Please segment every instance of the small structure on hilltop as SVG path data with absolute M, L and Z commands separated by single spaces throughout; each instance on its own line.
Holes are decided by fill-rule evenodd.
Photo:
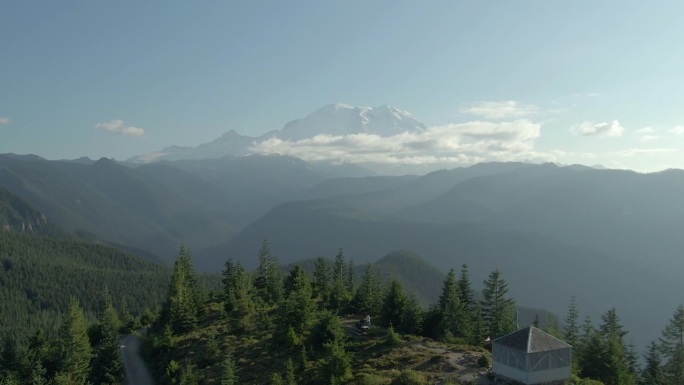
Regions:
M 572 346 L 533 326 L 525 328 L 499 338 L 492 341 L 493 366 L 492 371 L 496 376 L 515 381 L 528 385 L 537 384 L 561 384 L 571 376 L 571 368 Z

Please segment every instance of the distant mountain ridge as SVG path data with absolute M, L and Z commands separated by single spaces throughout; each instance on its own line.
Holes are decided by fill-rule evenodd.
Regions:
M 253 154 L 252 148 L 258 143 L 274 138 L 282 140 L 295 141 L 312 138 L 318 135 L 338 136 L 356 134 L 373 134 L 381 136 L 389 136 L 407 132 L 420 132 L 426 129 L 425 125 L 416 119 L 409 113 L 388 105 L 373 107 L 355 107 L 344 104 L 331 104 L 322 107 L 303 118 L 288 122 L 281 130 L 272 131 L 257 137 L 252 137 L 240 134 L 234 130 L 230 130 L 211 142 L 192 147 L 170 146 L 159 151 L 132 157 L 126 161 L 134 163 L 148 163 L 161 161 L 213 159 L 229 156 L 238 157 Z

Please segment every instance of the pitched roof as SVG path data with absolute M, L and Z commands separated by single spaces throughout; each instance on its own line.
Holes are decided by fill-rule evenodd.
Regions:
M 533 326 L 527 327 L 494 340 L 493 343 L 498 344 L 521 351 L 529 353 L 567 348 L 572 346 Z

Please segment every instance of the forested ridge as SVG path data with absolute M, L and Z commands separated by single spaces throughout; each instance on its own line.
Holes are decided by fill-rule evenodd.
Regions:
M 296 264 L 283 274 L 265 242 L 259 252 L 259 265 L 255 272 L 248 272 L 239 261 L 227 260 L 223 273 L 223 292 L 212 295 L 206 302 L 198 302 L 191 257 L 182 250 L 176 263 L 171 286 L 163 308 L 156 317 L 147 340 L 149 358 L 160 384 L 287 384 L 449 384 L 470 383 L 474 377 L 461 376 L 446 360 L 449 355 L 476 355 L 478 365 L 489 366 L 488 338 L 494 339 L 516 330 L 515 301 L 508 293 L 508 286 L 502 271 L 494 270 L 484 279 L 481 297 L 475 295 L 467 264 L 450 270 L 443 282 L 439 301 L 423 308 L 397 278 L 382 279 L 382 271 L 368 263 L 360 280 L 352 273 L 354 267 L 341 250 L 333 262 L 322 257 L 315 260 L 312 274 Z M 551 318 L 543 326 L 538 319 L 534 325 L 574 345 L 571 384 L 629 385 L 634 384 L 682 384 L 684 380 L 684 306 L 680 306 L 658 340 L 641 353 L 633 346 L 615 308 L 609 308 L 597 322 L 581 314 L 579 306 L 572 297 L 563 325 Z M 374 323 L 366 334 L 359 335 L 349 323 L 369 314 Z M 427 354 L 415 345 L 442 355 Z
M 0 335 L 10 334 L 22 341 L 39 327 L 49 335 L 57 328 L 61 314 L 68 306 L 71 298 L 77 298 L 87 314 L 91 317 L 96 314 L 106 292 L 110 293 L 114 307 L 138 315 L 145 309 L 153 307 L 163 299 L 169 278 L 169 270 L 107 246 L 71 240 L 50 238 L 27 234 L 3 233 L 0 238 L 0 314 Z

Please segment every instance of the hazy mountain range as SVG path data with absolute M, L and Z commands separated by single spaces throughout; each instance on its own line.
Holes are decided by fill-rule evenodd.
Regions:
M 377 260 L 392 250 L 404 249 L 414 252 L 442 271 L 469 263 L 474 281 L 479 283 L 494 267 L 502 270 L 520 304 L 564 314 L 571 296 L 575 294 L 581 309 L 595 317 L 615 305 L 627 328 L 643 338 L 654 338 L 662 328 L 647 329 L 665 323 L 681 298 L 684 240 L 679 234 L 684 225 L 684 173 L 678 169 L 651 174 L 551 164 L 489 163 L 416 175 L 383 176 L 356 164 L 308 161 L 285 155 L 247 155 L 236 150 L 256 141 L 231 132 L 211 143 L 194 148 L 164 150 L 164 155 L 120 163 L 107 159 L 94 160 L 49 161 L 36 156 L 0 155 L 0 220 L 3 231 L 25 231 L 53 223 L 75 236 L 120 246 L 145 258 L 171 262 L 181 242 L 193 249 L 199 269 L 217 272 L 229 256 L 240 260 L 251 268 L 257 265 L 257 251 L 265 238 L 284 264 L 325 255 L 332 258 L 340 247 L 359 265 Z M 419 132 L 426 128 L 408 114 L 389 107 L 368 109 L 329 105 L 258 140 L 297 140 L 321 133 L 332 135 L 367 132 L 388 135 L 399 132 Z M 333 117 L 328 125 L 323 117 Z M 312 127 L 328 127 L 318 132 Z

